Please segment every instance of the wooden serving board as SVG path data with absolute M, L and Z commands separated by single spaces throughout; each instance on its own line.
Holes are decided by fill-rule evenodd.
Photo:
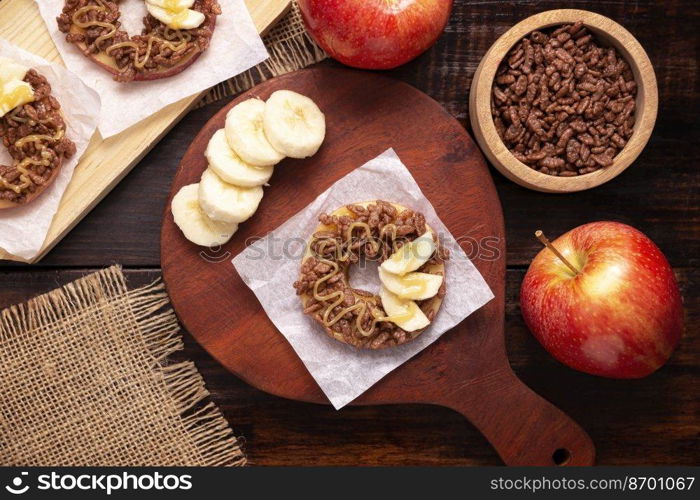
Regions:
M 499 254 L 498 259 L 473 259 L 497 297 L 410 361 L 393 371 L 358 399 L 354 404 L 427 403 L 450 407 L 466 416 L 491 442 L 506 464 L 545 465 L 562 462 L 574 465 L 592 465 L 595 451 L 589 436 L 566 415 L 525 386 L 510 369 L 504 343 L 505 243 L 501 206 L 484 159 L 464 128 L 437 103 L 411 86 L 373 73 L 321 67 L 296 72 L 268 81 L 235 99 L 208 122 L 185 153 L 173 183 L 171 197 L 184 185 L 197 182 L 207 165 L 203 153 L 212 134 L 224 125 L 226 112 L 236 103 L 254 96 L 265 99 L 276 89 L 290 89 L 312 97 L 326 114 L 328 131 L 325 142 L 318 154 L 307 160 L 286 159 L 277 167 L 257 212 L 224 247 L 213 253 L 189 243 L 175 225 L 168 206 L 164 214 L 161 236 L 161 261 L 164 280 L 175 310 L 186 329 L 226 368 L 257 388 L 282 397 L 324 404 L 327 400 L 285 338 L 276 329 L 229 261 L 244 249 L 246 240 L 267 234 L 310 203 L 333 182 L 393 146 L 455 238 L 470 236 L 472 241 L 495 237 Z
M 97 131 L 76 168 L 72 179 L 64 195 L 40 253 L 30 262 L 37 262 L 71 230 L 133 167 L 187 112 L 203 93 L 199 93 L 171 105 L 116 136 L 103 140 Z M 63 64 L 34 0 L 0 0 L 0 36 L 16 45 L 49 61 Z M 286 13 L 291 5 L 291 0 L 245 0 L 257 29 L 262 33 L 269 28 Z M 23 260 L 0 249 L 0 259 L 11 260 Z

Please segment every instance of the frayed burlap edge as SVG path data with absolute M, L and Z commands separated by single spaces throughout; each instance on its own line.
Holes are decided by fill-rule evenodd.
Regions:
M 302 17 L 296 2 L 292 2 L 292 6 L 289 13 L 275 25 L 263 39 L 270 55 L 267 60 L 245 72 L 215 86 L 199 101 L 196 107 L 200 107 L 230 96 L 243 92 L 264 81 L 314 64 L 327 58 L 326 53 L 314 42 L 305 29 Z
M 119 308 L 119 313 L 132 315 L 139 329 L 144 354 L 152 360 L 150 364 L 152 377 L 160 382 L 174 404 L 179 422 L 199 453 L 199 463 L 182 465 L 227 466 L 242 466 L 246 464 L 246 457 L 238 440 L 223 415 L 213 402 L 202 403 L 210 394 L 205 387 L 204 381 L 191 361 L 168 363 L 169 356 L 184 347 L 181 333 L 176 316 L 171 308 L 168 296 L 160 279 L 141 288 L 129 291 L 120 266 L 116 265 L 77 280 L 63 287 L 37 297 L 23 304 L 12 306 L 0 312 L 0 341 L 5 341 L 16 335 L 31 333 L 35 330 L 71 321 L 71 317 L 86 309 Z M 12 463 L 1 465 L 18 465 Z

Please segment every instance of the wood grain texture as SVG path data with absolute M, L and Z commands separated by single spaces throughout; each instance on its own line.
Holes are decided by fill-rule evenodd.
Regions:
M 395 149 L 456 240 L 492 238 L 499 259 L 473 259 L 497 297 L 418 355 L 377 383 L 357 400 L 356 404 L 429 403 L 450 407 L 464 414 L 488 439 L 508 465 L 552 465 L 555 450 L 564 449 L 571 454 L 570 465 L 591 465 L 595 451 L 588 435 L 559 410 L 539 397 L 516 378 L 508 366 L 503 338 L 505 247 L 500 204 L 481 153 L 461 126 L 434 101 L 408 85 L 366 72 L 322 67 L 298 71 L 259 85 L 222 108 L 203 128 L 185 154 L 173 182 L 171 197 L 183 186 L 198 181 L 207 164 L 204 152 L 214 132 L 223 127 L 227 110 L 252 96 L 266 100 L 274 90 L 289 89 L 311 97 L 326 114 L 327 132 L 323 147 L 314 157 L 303 160 L 286 159 L 276 167 L 273 179 L 256 213 L 216 255 L 238 255 L 252 238 L 267 234 L 309 204 L 331 184 L 391 146 Z M 180 321 L 211 355 L 243 380 L 264 391 L 290 399 L 320 403 L 327 401 L 295 352 L 271 322 L 257 300 L 226 259 L 203 258 L 203 249 L 187 241 L 175 224 L 170 210 L 166 207 L 161 235 L 161 263 L 166 287 Z
M 657 75 L 660 107 L 656 125 L 649 143 L 632 167 L 603 186 L 584 192 L 554 196 L 525 189 L 491 170 L 504 210 L 507 244 L 506 347 L 513 370 L 527 385 L 566 412 L 586 429 L 596 444 L 598 465 L 695 465 L 700 463 L 697 386 L 700 375 L 700 156 L 700 130 L 695 126 L 700 100 L 700 72 L 697 59 L 699 7 L 694 0 L 612 0 L 605 2 L 579 0 L 572 5 L 604 14 L 627 28 L 646 49 Z M 573 372 L 551 359 L 526 329 L 520 316 L 517 297 L 524 270 L 541 246 L 531 234 L 539 227 L 553 237 L 583 223 L 606 219 L 624 221 L 647 233 L 667 255 L 681 284 L 686 314 L 686 334 L 668 364 L 651 377 L 637 381 L 608 380 Z M 216 401 L 238 433 L 245 436 L 253 465 L 495 465 L 501 461 L 485 439 L 457 413 L 442 407 L 425 405 L 353 406 L 338 412 L 327 406 L 299 403 L 271 396 L 252 388 L 228 372 L 187 335 L 184 356 L 195 361 Z M 90 270 L 117 262 L 134 268 L 126 272 L 135 287 L 159 275 L 159 229 L 172 178 L 188 145 L 207 121 L 227 102 L 223 101 L 189 113 L 90 214 L 35 267 L 4 263 L 0 278 L 0 304 L 4 307 L 69 282 Z M 445 33 L 431 50 L 411 63 L 385 74 L 416 86 L 439 102 L 468 129 L 468 93 L 475 69 L 484 53 L 501 34 L 528 15 L 573 4 L 550 0 L 469 2 L 457 0 Z
M 651 62 L 644 49 L 629 31 L 609 18 L 592 12 L 578 9 L 553 9 L 530 17 L 520 22 L 501 36 L 487 51 L 476 70 L 471 88 L 469 103 L 470 121 L 475 138 L 491 164 L 510 180 L 530 189 L 551 193 L 568 193 L 594 188 L 616 177 L 632 164 L 645 147 L 652 133 L 658 111 L 658 92 L 656 79 Z M 602 44 L 616 48 L 629 64 L 638 87 L 636 103 L 634 133 L 610 166 L 585 175 L 570 177 L 561 177 L 544 174 L 517 160 L 506 147 L 498 134 L 492 117 L 491 100 L 493 81 L 501 63 L 513 46 L 533 31 L 546 29 L 564 24 L 570 24 L 581 21 Z
M 486 439 L 458 413 L 443 407 L 426 405 L 351 406 L 337 412 L 328 406 L 297 402 L 269 395 L 250 386 L 222 368 L 189 334 L 185 334 L 185 351 L 177 354 L 177 359 L 192 359 L 203 376 L 214 402 L 221 408 L 237 434 L 245 437 L 251 465 L 396 465 L 417 466 L 498 465 L 501 461 Z M 513 268 L 507 272 L 505 321 L 507 350 L 514 372 L 536 391 L 561 408 L 584 427 L 597 445 L 597 463 L 608 465 L 696 465 L 700 459 L 697 384 L 700 371 L 697 361 L 700 350 L 700 336 L 688 332 L 667 365 L 651 377 L 641 380 L 609 380 L 590 376 L 565 368 L 548 355 L 527 330 L 520 315 L 517 298 L 524 271 Z M 90 270 L 38 270 L 30 273 L 7 269 L 0 272 L 3 292 L 0 296 L 0 309 L 79 278 Z M 700 323 L 699 269 L 682 268 L 675 270 L 685 298 L 689 324 Z M 160 271 L 152 269 L 125 270 L 130 288 L 145 285 L 160 276 Z
M 597 11 L 625 26 L 641 43 L 652 61 L 658 81 L 660 108 L 655 129 L 647 146 L 631 168 L 604 185 L 588 191 L 557 196 L 532 191 L 512 183 L 495 170 L 491 172 L 503 205 L 508 245 L 507 265 L 527 265 L 541 247 L 532 234 L 538 227 L 553 237 L 581 224 L 597 220 L 618 220 L 635 226 L 653 239 L 676 267 L 700 264 L 700 177 L 696 166 L 700 163 L 700 151 L 694 146 L 700 139 L 695 122 L 700 103 L 700 74 L 695 49 L 700 42 L 692 18 L 698 16 L 698 4 L 690 0 L 662 2 L 650 0 L 635 2 L 617 0 L 609 2 L 577 2 L 576 7 Z M 186 121 L 177 125 L 109 196 L 41 262 L 45 265 L 96 266 L 114 261 L 133 266 L 159 266 L 159 220 L 169 192 L 168 186 L 187 147 L 206 121 L 227 102 L 223 101 L 189 113 Z M 503 3 L 498 0 L 474 3 L 457 0 L 446 32 L 428 52 L 410 63 L 386 74 L 415 86 L 438 101 L 468 129 L 468 95 L 473 74 L 482 56 L 495 40 L 516 22 L 543 10 L 560 7 L 562 3 L 553 1 Z M 322 65 L 336 65 L 331 60 Z
M 37 262 L 54 246 L 100 201 L 187 112 L 203 93 L 199 93 L 166 107 L 138 124 L 115 136 L 103 140 L 97 130 L 86 151 L 79 162 L 54 218 L 41 251 L 31 262 Z M 47 60 L 62 64 L 59 54 L 40 15 L 36 3 L 31 0 L 3 0 L 0 4 L 0 35 L 14 44 Z M 247 0 L 251 7 L 251 15 L 258 30 L 263 33 L 290 8 L 290 0 Z M 0 249 L 0 259 L 22 260 Z

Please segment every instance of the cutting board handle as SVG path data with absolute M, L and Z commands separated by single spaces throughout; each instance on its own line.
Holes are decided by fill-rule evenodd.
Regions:
M 508 367 L 470 381 L 459 390 L 450 394 L 445 404 L 461 413 L 477 427 L 493 446 L 506 464 L 522 466 L 529 465 L 549 466 L 554 465 L 581 466 L 593 465 L 595 458 L 595 448 L 588 434 L 573 420 L 560 410 L 530 389 Z

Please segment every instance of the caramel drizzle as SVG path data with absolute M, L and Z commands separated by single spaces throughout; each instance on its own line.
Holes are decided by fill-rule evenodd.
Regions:
M 29 118 L 25 118 L 17 116 L 17 113 L 21 112 L 22 108 L 22 106 L 18 106 L 10 113 L 8 118 L 13 121 L 19 123 L 26 123 L 30 121 Z
M 82 7 L 75 12 L 72 17 L 72 20 L 75 25 L 82 29 L 86 29 L 94 26 L 106 28 L 106 29 L 111 30 L 95 39 L 95 45 L 99 45 L 103 41 L 113 37 L 117 30 L 116 25 L 102 21 L 80 21 L 80 17 L 84 14 L 91 11 L 104 12 L 108 10 L 101 0 L 96 0 L 99 5 L 90 5 Z
M 51 164 L 51 155 L 48 149 L 48 145 L 42 141 L 56 142 L 62 139 L 65 131 L 60 128 L 53 136 L 42 134 L 33 134 L 21 138 L 13 144 L 20 150 L 25 144 L 32 143 L 39 152 L 41 160 L 30 157 L 26 157 L 18 163 L 15 168 L 20 172 L 19 180 L 20 184 L 13 184 L 9 182 L 0 174 L 0 184 L 3 188 L 11 190 L 17 194 L 21 194 L 25 190 L 33 184 L 28 167 L 30 165 L 35 166 L 39 165 L 47 167 Z
M 322 324 L 326 327 L 331 327 L 334 325 L 348 313 L 356 310 L 360 311 L 356 319 L 355 325 L 360 334 L 366 337 L 371 335 L 376 328 L 376 323 L 380 320 L 375 316 L 369 330 L 365 330 L 362 325 L 368 306 L 365 300 L 357 300 L 354 304 L 341 309 L 332 319 L 330 316 L 333 310 L 345 300 L 345 293 L 342 289 L 326 295 L 320 295 L 318 289 L 321 284 L 335 276 L 339 271 L 339 267 L 337 263 L 326 259 L 319 259 L 319 261 L 331 266 L 334 271 L 315 281 L 313 289 L 313 295 L 316 300 L 327 304 L 322 316 Z M 328 302 L 334 298 L 336 299 L 328 305 Z
M 142 59 L 139 61 L 139 45 L 132 41 L 119 42 L 111 45 L 104 50 L 109 57 L 113 51 L 118 49 L 127 47 L 131 48 L 134 62 L 134 67 L 140 70 L 144 68 L 150 58 L 154 41 L 176 52 L 180 52 L 186 49 L 187 45 L 191 40 L 191 35 L 188 33 L 183 33 L 178 29 L 173 30 L 166 26 L 164 32 L 165 38 L 161 38 L 151 34 L 148 37 L 147 47 Z M 85 6 L 77 10 L 72 16 L 73 23 L 79 28 L 84 29 L 95 26 L 105 28 L 110 31 L 98 37 L 94 42 L 97 47 L 102 42 L 114 37 L 117 31 L 116 24 L 100 21 L 90 21 L 92 20 L 81 21 L 80 17 L 84 14 L 91 11 L 106 12 L 107 8 L 102 2 L 102 0 L 96 0 L 99 5 L 91 5 Z M 179 40 L 178 44 L 173 43 L 175 37 Z
M 21 117 L 17 115 L 23 110 L 23 106 L 18 106 L 9 114 L 8 119 L 15 122 L 20 123 L 28 123 L 33 126 L 38 123 L 43 124 L 49 123 L 50 119 L 43 119 L 45 120 L 37 119 L 32 119 L 28 117 Z
M 348 313 L 358 310 L 359 312 L 354 325 L 362 336 L 369 337 L 375 332 L 377 323 L 391 321 L 396 318 L 384 315 L 377 316 L 375 309 L 370 308 L 366 300 L 356 298 L 355 303 L 340 310 L 334 317 L 330 318 L 332 311 L 344 301 L 346 296 L 344 290 L 338 290 L 326 295 L 321 295 L 318 290 L 321 285 L 331 279 L 341 271 L 337 262 L 329 260 L 323 257 L 326 247 L 330 244 L 337 241 L 325 238 L 313 237 L 309 247 L 313 249 L 315 243 L 319 241 L 318 261 L 330 266 L 332 271 L 314 282 L 313 289 L 313 296 L 315 300 L 326 304 L 321 317 L 323 326 L 329 328 L 334 325 Z M 355 228 L 361 228 L 368 241 L 361 243 L 360 248 L 368 243 L 372 245 L 375 253 L 378 251 L 380 243 L 372 237 L 370 225 L 363 222 L 353 222 L 348 227 L 346 234 L 347 245 L 341 245 L 337 261 L 346 262 L 352 254 L 352 234 Z M 393 224 L 388 224 L 379 231 L 382 238 L 390 229 L 393 241 L 396 237 L 397 227 Z M 362 325 L 368 310 L 373 317 L 369 329 L 365 330 Z

